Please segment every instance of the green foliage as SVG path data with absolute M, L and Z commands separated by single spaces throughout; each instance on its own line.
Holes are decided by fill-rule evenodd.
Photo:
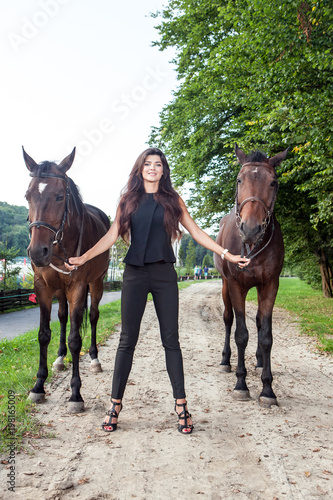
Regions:
M 25 276 L 25 281 L 22 281 L 21 283 L 21 287 L 25 289 L 33 289 L 34 287 L 34 276 L 33 272 L 29 273 Z
M 179 76 L 179 86 L 172 101 L 162 110 L 159 127 L 152 130 L 150 142 L 163 148 L 174 166 L 173 177 L 179 186 L 189 181 L 193 187 L 190 203 L 197 217 L 201 217 L 210 227 L 234 205 L 235 180 L 239 167 L 235 162 L 233 150 L 236 141 L 246 153 L 258 148 L 269 156 L 290 147 L 289 157 L 278 169 L 280 188 L 276 210 L 283 229 L 286 245 L 292 247 L 291 255 L 302 255 L 299 265 L 303 270 L 310 254 L 315 255 L 323 273 L 326 267 L 326 293 L 333 294 L 332 258 L 333 156 L 333 125 L 332 120 L 333 94 L 333 5 L 327 0 L 213 0 L 209 2 L 188 0 L 171 0 L 160 16 L 158 28 L 160 39 L 155 43 L 162 51 L 172 46 L 176 49 L 174 61 Z
M 202 268 L 204 268 L 206 266 L 210 268 L 212 268 L 214 266 L 213 257 L 208 254 L 206 254 L 203 259 L 202 262 Z
M 187 254 L 185 262 L 186 269 L 187 273 L 190 273 L 191 271 L 195 266 L 196 260 L 195 247 L 192 239 L 191 241 L 190 239 L 187 250 Z
M 14 247 L 9 249 L 6 244 L 0 242 L 0 279 L 1 277 L 0 286 L 0 290 L 7 290 L 17 288 L 17 283 L 16 279 L 20 271 L 20 267 L 13 267 L 15 260 L 19 253 L 18 249 Z
M 182 243 L 179 248 L 178 255 L 179 262 L 181 266 L 183 266 L 185 261 L 186 254 L 185 253 L 184 246 Z
M 275 304 L 277 307 L 281 307 L 296 315 L 296 318 L 300 325 L 302 334 L 304 334 L 318 337 L 319 347 L 322 351 L 333 353 L 333 301 L 324 298 L 320 292 L 314 290 L 303 281 L 297 278 L 280 278 L 280 285 Z M 254 288 L 249 291 L 247 300 L 256 300 L 256 289 Z
M 29 244 L 29 234 L 27 221 L 28 213 L 28 209 L 23 206 L 10 205 L 5 202 L 0 202 L 0 242 L 7 244 L 8 247 L 16 247 L 19 251 L 18 255 L 26 255 L 26 249 Z
M 206 255 L 210 256 L 212 261 L 213 253 L 205 248 L 199 244 L 193 239 L 191 235 L 186 233 L 182 236 L 181 243 L 178 255 L 179 260 L 184 264 L 186 261 L 190 241 L 194 245 L 195 249 L 195 261 L 193 267 L 197 265 L 201 266 L 203 260 Z M 215 239 L 214 237 L 211 238 Z
M 120 237 L 119 237 L 113 247 L 111 251 L 116 261 L 120 263 L 124 258 L 128 250 L 128 244 Z M 112 225 L 114 221 L 109 217 L 110 223 Z

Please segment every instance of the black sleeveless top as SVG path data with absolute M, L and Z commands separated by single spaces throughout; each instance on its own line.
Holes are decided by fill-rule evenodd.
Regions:
M 131 244 L 123 262 L 136 266 L 142 266 L 148 263 L 152 263 L 160 261 L 175 263 L 176 261 L 171 243 L 171 239 L 167 233 L 164 224 L 164 207 L 155 201 L 153 193 L 146 193 L 141 200 L 138 209 L 131 217 Z

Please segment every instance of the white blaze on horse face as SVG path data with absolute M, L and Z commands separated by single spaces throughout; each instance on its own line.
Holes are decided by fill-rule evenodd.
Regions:
M 41 183 L 43 182 L 39 183 L 38 188 L 40 194 L 42 194 L 45 189 L 47 185 L 47 183 Z
M 258 173 L 258 167 L 257 167 L 251 171 L 254 173 Z

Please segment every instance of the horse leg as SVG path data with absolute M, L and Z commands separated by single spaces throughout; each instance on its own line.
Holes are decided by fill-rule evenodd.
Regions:
M 261 348 L 259 342 L 259 332 L 261 328 L 261 321 L 259 313 L 259 310 L 258 310 L 256 318 L 256 323 L 258 335 L 257 345 L 256 356 L 257 361 L 256 368 L 258 371 L 262 369 L 263 365 L 263 358 Z
M 278 280 L 274 280 L 265 286 L 259 287 L 258 292 L 258 313 L 260 324 L 260 329 L 258 333 L 258 341 L 262 353 L 263 365 L 261 378 L 263 386 L 262 392 L 259 397 L 259 401 L 262 406 L 269 407 L 273 405 L 277 405 L 277 400 L 272 388 L 272 384 L 273 378 L 271 370 L 271 352 L 273 340 L 272 331 L 272 312 L 278 288 Z
M 223 318 L 225 326 L 225 341 L 222 353 L 221 370 L 223 372 L 230 372 L 231 370 L 230 360 L 231 354 L 230 342 L 231 330 L 233 322 L 233 310 L 229 294 L 228 287 L 227 279 L 223 279 L 222 294 L 224 305 L 224 311 Z
M 79 370 L 79 360 L 82 344 L 82 339 L 80 333 L 80 328 L 82 323 L 84 306 L 86 295 L 86 285 L 80 286 L 76 283 L 76 288 L 72 293 L 68 293 L 67 297 L 70 307 L 70 322 L 71 320 L 70 333 L 68 339 L 68 344 L 72 358 L 72 364 L 71 393 L 68 410 L 71 413 L 76 413 L 84 411 L 84 401 L 80 393 L 81 385 L 81 380 Z
M 233 395 L 236 400 L 250 400 L 250 394 L 246 382 L 246 378 L 247 372 L 245 364 L 245 352 L 248 342 L 249 335 L 245 320 L 245 303 L 246 293 L 237 286 L 234 286 L 230 294 L 232 298 L 232 302 L 235 313 L 236 320 L 235 341 L 237 346 L 238 358 L 236 373 L 237 380 Z
M 52 365 L 54 370 L 61 371 L 65 369 L 64 360 L 67 353 L 66 338 L 66 329 L 68 318 L 68 305 L 66 295 L 62 290 L 56 293 L 59 304 L 58 316 L 60 324 L 60 340 L 58 352 L 58 356 Z
M 103 371 L 101 365 L 98 359 L 97 336 L 97 324 L 99 317 L 99 310 L 98 306 L 103 294 L 103 281 L 104 280 L 100 279 L 93 283 L 89 285 L 91 300 L 90 313 L 91 335 L 91 344 L 89 349 L 89 353 L 91 358 L 90 370 L 95 373 Z
M 47 357 L 47 350 L 51 337 L 50 322 L 51 308 L 54 291 L 50 291 L 41 286 L 40 281 L 35 281 L 35 289 L 39 305 L 40 305 L 40 326 L 38 334 L 39 346 L 40 347 L 39 364 L 36 383 L 30 392 L 28 398 L 37 403 L 41 403 L 45 401 L 45 394 L 44 383 L 48 376 Z

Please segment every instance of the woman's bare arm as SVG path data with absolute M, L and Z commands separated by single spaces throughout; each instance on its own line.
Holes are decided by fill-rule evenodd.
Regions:
M 66 264 L 65 265 L 69 270 L 73 270 L 75 267 L 80 266 L 100 254 L 108 250 L 112 246 L 114 245 L 118 238 L 119 234 L 119 215 L 118 210 L 115 220 L 106 234 L 91 248 L 80 257 L 73 257 L 69 258 L 70 265 Z
M 183 213 L 180 221 L 183 226 L 199 244 L 221 256 L 225 249 L 217 243 L 206 233 L 197 225 L 190 215 L 183 200 L 180 197 L 180 203 Z M 241 267 L 246 267 L 250 262 L 250 260 L 242 257 L 239 255 L 234 255 L 227 251 L 224 255 L 225 259 L 233 263 L 237 264 Z

